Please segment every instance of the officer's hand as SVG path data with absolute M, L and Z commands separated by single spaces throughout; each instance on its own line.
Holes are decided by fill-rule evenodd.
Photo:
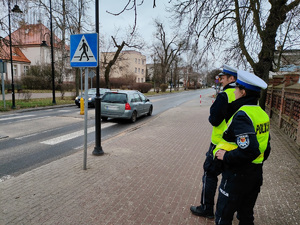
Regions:
M 225 150 L 221 149 L 217 151 L 215 155 L 217 158 L 217 159 L 222 160 L 223 160 L 224 156 L 224 154 L 227 152 Z

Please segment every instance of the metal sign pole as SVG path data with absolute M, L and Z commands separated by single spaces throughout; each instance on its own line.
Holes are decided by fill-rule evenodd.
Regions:
M 88 67 L 98 67 L 98 50 L 99 52 L 98 43 L 98 33 L 92 33 L 90 34 L 75 34 L 70 36 L 70 63 L 71 67 L 78 67 L 82 69 L 85 68 L 85 97 L 84 104 L 79 105 L 81 109 L 83 108 L 85 109 L 80 111 L 80 115 L 85 114 L 84 135 L 84 162 L 83 169 L 86 170 L 87 168 L 87 135 L 88 101 Z M 83 98 L 80 99 L 83 100 Z M 82 92 L 81 95 L 82 97 Z
M 88 67 L 86 67 L 85 70 L 85 90 L 84 111 L 85 118 L 84 129 L 84 160 L 83 169 L 86 170 L 87 168 L 87 134 L 88 112 Z
M 83 89 L 83 85 L 82 72 L 82 68 L 80 68 L 81 80 L 81 98 L 82 96 Z
M 3 73 L 1 73 L 2 87 L 2 95 L 3 97 L 4 109 L 6 108 L 5 95 L 4 79 Z
M 2 88 L 3 101 L 4 105 L 4 109 L 6 108 L 5 95 L 5 90 L 4 81 L 4 77 L 3 73 L 6 73 L 6 64 L 4 61 L 3 63 L 1 59 L 0 61 L 0 70 L 1 74 Z

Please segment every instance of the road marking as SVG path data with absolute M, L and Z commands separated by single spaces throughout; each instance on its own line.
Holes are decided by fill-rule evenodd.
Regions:
M 1 118 L 0 121 L 12 119 L 24 118 L 29 117 L 35 116 L 33 115 L 24 115 L 22 116 L 17 116 L 13 117 Z
M 66 141 L 76 138 L 83 135 L 83 131 L 82 130 L 68 134 L 55 138 L 42 142 L 40 142 L 40 143 L 48 145 L 53 145 Z M 90 133 L 95 131 L 95 127 L 92 127 L 87 129 L 87 133 Z
M 58 110 L 58 112 L 69 112 L 74 110 Z
M 20 122 L 31 121 L 41 119 L 48 118 L 51 116 L 44 116 L 42 117 L 38 117 L 32 118 L 24 119 L 20 121 L 17 122 Z M 6 124 L 11 124 L 16 122 L 14 121 L 10 121 L 12 122 L 3 123 Z
M 41 134 L 51 132 L 62 128 L 53 128 L 55 129 L 51 129 L 35 133 L 23 136 L 16 138 L 14 139 L 20 140 L 30 137 L 31 137 Z
M 84 135 L 84 131 L 83 130 L 79 130 L 81 131 L 78 131 L 68 134 L 55 138 L 51 139 L 41 142 L 40 143 L 48 145 L 53 145 L 70 140 Z M 101 126 L 102 129 L 105 128 L 116 125 L 117 124 L 111 123 L 106 123 Z M 87 129 L 87 132 L 88 134 L 93 132 L 95 131 L 95 127 L 91 127 Z

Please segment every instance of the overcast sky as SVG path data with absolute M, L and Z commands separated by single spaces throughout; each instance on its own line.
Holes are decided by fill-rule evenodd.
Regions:
M 127 27 L 134 24 L 134 11 L 132 10 L 123 12 L 121 15 L 115 16 L 110 14 L 105 11 L 108 11 L 114 13 L 118 13 L 122 11 L 124 7 L 128 0 L 100 0 L 100 21 L 101 27 L 105 33 L 110 33 L 120 27 Z M 162 0 L 156 1 L 156 6 L 157 7 L 153 8 L 153 0 L 145 0 L 143 4 L 137 7 L 137 24 L 140 31 L 144 34 L 145 38 L 150 34 L 151 36 L 154 29 L 154 25 L 153 19 L 159 18 L 166 21 L 169 15 L 165 10 L 166 6 L 171 5 L 167 3 L 170 0 Z
M 115 16 L 108 13 L 106 11 L 113 13 L 118 13 L 122 11 L 126 4 L 128 0 L 100 0 L 100 30 L 99 32 L 109 37 L 109 36 L 114 35 L 117 29 L 121 28 L 123 31 L 129 27 L 134 25 L 134 11 L 132 10 L 123 12 L 121 15 Z M 166 26 L 168 26 L 169 17 L 170 15 L 165 10 L 166 7 L 171 5 L 167 2 L 170 0 L 162 0 L 156 1 L 156 6 L 157 7 L 153 8 L 153 0 L 145 0 L 143 4 L 137 7 L 137 25 L 139 34 L 143 37 L 146 42 L 152 42 L 153 38 L 153 32 L 155 32 L 154 19 L 159 18 L 160 21 L 164 21 Z

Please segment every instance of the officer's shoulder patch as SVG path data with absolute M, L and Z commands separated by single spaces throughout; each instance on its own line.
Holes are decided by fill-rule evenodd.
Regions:
M 250 143 L 249 136 L 247 135 L 241 135 L 237 137 L 237 142 L 238 146 L 242 149 L 244 149 L 248 147 Z

